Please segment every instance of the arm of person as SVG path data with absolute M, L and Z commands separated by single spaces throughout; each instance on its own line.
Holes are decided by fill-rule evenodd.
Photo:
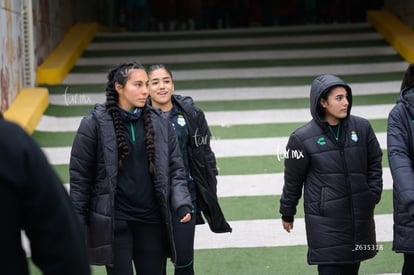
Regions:
M 9 169 L 9 173 L 14 174 L 16 179 L 15 184 L 19 199 L 21 226 L 30 241 L 31 256 L 34 263 L 46 274 L 60 274 L 64 275 L 75 274 L 90 274 L 83 233 L 74 212 L 66 190 L 61 181 L 48 162 L 45 156 L 33 139 L 17 126 L 1 133 L 8 135 L 14 141 L 13 155 L 10 155 L 9 162 L 14 168 L 16 173 Z
M 399 199 L 407 208 L 410 214 L 414 217 L 414 173 L 413 162 L 409 142 L 413 142 L 412 138 L 412 134 L 409 133 L 410 129 L 409 130 L 403 121 L 408 119 L 395 111 L 391 111 L 388 119 L 387 138 L 388 159 L 394 183 L 393 188 Z
M 296 135 L 292 134 L 289 139 L 286 149 L 284 161 L 284 184 L 280 201 L 280 207 L 279 211 L 282 216 L 282 224 L 284 229 L 289 233 L 293 228 L 294 220 L 294 216 L 296 213 L 297 205 L 301 197 L 302 193 L 303 184 L 308 170 L 309 160 L 302 144 Z M 296 152 L 301 152 L 300 158 L 290 158 L 288 153 L 293 151 L 291 150 L 296 150 Z
M 95 120 L 91 117 L 83 118 L 74 139 L 72 147 L 69 167 L 70 183 L 70 197 L 74 206 L 75 210 L 83 225 L 87 225 L 87 220 L 90 194 L 94 181 L 94 172 L 96 171 L 98 134 Z
M 368 184 L 371 190 L 375 197 L 375 202 L 378 203 L 380 201 L 383 188 L 382 171 L 382 151 L 376 136 L 370 124 L 369 126 L 368 141 L 368 169 L 367 178 Z
M 203 111 L 195 107 L 196 119 L 194 119 L 195 123 L 196 124 L 192 126 L 196 129 L 195 134 L 190 138 L 194 139 L 193 144 L 192 157 L 199 160 L 202 159 L 201 163 L 198 161 L 195 163 L 200 163 L 198 166 L 201 171 L 200 175 L 203 175 L 203 179 L 205 183 L 208 188 L 213 194 L 217 194 L 217 179 L 218 171 L 216 163 L 216 158 L 210 144 L 211 140 L 211 134 L 205 115 Z
M 178 217 L 180 217 L 182 223 L 188 222 L 191 218 L 191 213 L 192 205 L 191 196 L 188 189 L 187 184 L 185 170 L 179 146 L 176 135 L 172 126 L 169 122 L 168 124 L 169 130 L 168 129 L 169 157 L 170 174 L 171 192 L 170 196 L 171 200 L 171 205 L 173 212 L 177 213 Z

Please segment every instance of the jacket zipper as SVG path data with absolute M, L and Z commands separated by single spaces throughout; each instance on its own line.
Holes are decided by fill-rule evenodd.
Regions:
M 131 134 L 132 142 L 135 142 L 136 138 L 135 135 L 135 131 L 134 126 L 131 120 L 130 122 Z
M 352 238 L 353 242 L 353 247 L 355 247 L 355 242 L 356 244 L 355 237 L 355 219 L 354 214 L 353 199 L 353 195 L 351 183 L 349 178 L 349 174 L 347 166 L 346 159 L 344 153 L 344 148 L 341 144 L 340 146 L 340 152 L 343 163 L 344 168 L 345 172 L 345 180 L 349 194 L 350 205 L 351 215 L 351 220 L 353 224 Z M 355 257 L 355 255 L 352 256 Z

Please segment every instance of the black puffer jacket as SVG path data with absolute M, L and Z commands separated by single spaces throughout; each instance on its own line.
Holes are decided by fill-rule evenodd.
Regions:
M 394 225 L 393 251 L 407 253 L 414 253 L 414 158 L 414 137 L 414 86 L 401 91 L 399 99 L 396 105 L 391 111 L 388 118 L 387 140 L 389 164 L 393 180 Z
M 22 246 L 21 230 L 24 230 L 30 242 L 31 259 L 44 274 L 55 275 L 87 275 L 91 274 L 88 262 L 85 243 L 82 231 L 65 188 L 36 142 L 18 125 L 3 120 L 0 113 L 0 213 L 2 220 L 0 227 L 0 258 L 1 274 L 11 274 L 26 275 L 33 274 L 29 268 L 28 256 Z
M 70 162 L 70 195 L 76 211 L 86 228 L 90 258 L 92 264 L 111 264 L 113 260 L 112 246 L 113 242 L 114 198 L 118 175 L 118 159 L 116 137 L 112 118 L 103 105 L 97 105 L 90 115 L 83 119 L 74 140 Z M 170 240 L 173 248 L 174 244 L 172 236 L 171 213 L 175 213 L 180 207 L 187 207 L 189 213 L 191 208 L 191 198 L 186 185 L 185 171 L 174 130 L 168 120 L 161 118 L 160 113 L 149 106 L 155 134 L 154 138 L 155 148 L 155 163 L 157 174 L 154 180 L 154 189 L 165 222 L 170 234 Z M 172 258 L 175 259 L 175 252 L 172 248 Z
M 292 216 L 296 214 L 296 207 L 304 187 L 304 207 L 308 246 L 308 264 L 340 264 L 353 263 L 373 257 L 376 253 L 376 242 L 374 216 L 374 205 L 379 202 L 382 190 L 382 152 L 372 128 L 367 120 L 350 115 L 352 100 L 351 88 L 339 78 L 331 75 L 325 75 L 317 78 L 312 84 L 310 99 L 312 119 L 309 123 L 298 129 L 291 135 L 288 142 L 285 163 L 285 183 L 280 202 L 280 213 L 284 216 Z M 341 134 L 337 142 L 330 133 L 327 123 L 320 119 L 318 109 L 321 95 L 332 87 L 339 85 L 345 87 L 347 91 L 349 104 L 348 115 L 341 123 Z
M 174 104 L 178 105 L 183 112 L 185 118 L 188 123 L 190 142 L 189 141 L 190 166 L 191 174 L 195 182 L 197 193 L 197 223 L 201 224 L 205 222 L 199 212 L 202 212 L 207 221 L 212 232 L 219 233 L 232 232 L 230 225 L 226 221 L 224 215 L 218 202 L 217 193 L 217 177 L 218 172 L 216 166 L 216 160 L 215 155 L 210 146 L 211 134 L 203 111 L 196 107 L 192 98 L 178 95 L 173 95 L 172 99 Z

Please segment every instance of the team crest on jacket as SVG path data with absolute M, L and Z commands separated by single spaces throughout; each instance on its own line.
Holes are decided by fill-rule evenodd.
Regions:
M 318 144 L 321 145 L 326 145 L 326 142 L 324 137 L 320 137 L 317 141 Z
M 358 136 L 356 132 L 354 131 L 351 132 L 351 137 L 352 141 L 357 142 L 358 140 Z
M 183 115 L 178 115 L 177 121 L 177 125 L 178 124 L 182 127 L 186 125 L 185 119 L 184 119 Z

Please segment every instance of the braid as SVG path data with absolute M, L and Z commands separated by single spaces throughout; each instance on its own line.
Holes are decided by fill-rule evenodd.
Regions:
M 139 69 L 146 70 L 141 64 L 137 63 L 120 64 L 108 72 L 107 80 L 108 79 L 106 87 L 106 101 L 105 105 L 109 113 L 113 119 L 117 144 L 118 148 L 118 169 L 122 172 L 123 168 L 123 164 L 130 152 L 130 149 L 128 145 L 125 132 L 125 128 L 120 114 L 118 109 L 118 105 L 119 99 L 118 93 L 115 88 L 116 83 L 124 86 L 129 77 L 130 70 L 135 69 Z
M 144 123 L 146 131 L 145 136 L 145 141 L 148 160 L 149 167 L 149 171 L 152 176 L 155 176 L 156 172 L 156 170 L 154 162 L 155 155 L 154 134 L 154 130 L 151 118 L 150 112 L 148 107 L 144 107 L 143 112 Z

